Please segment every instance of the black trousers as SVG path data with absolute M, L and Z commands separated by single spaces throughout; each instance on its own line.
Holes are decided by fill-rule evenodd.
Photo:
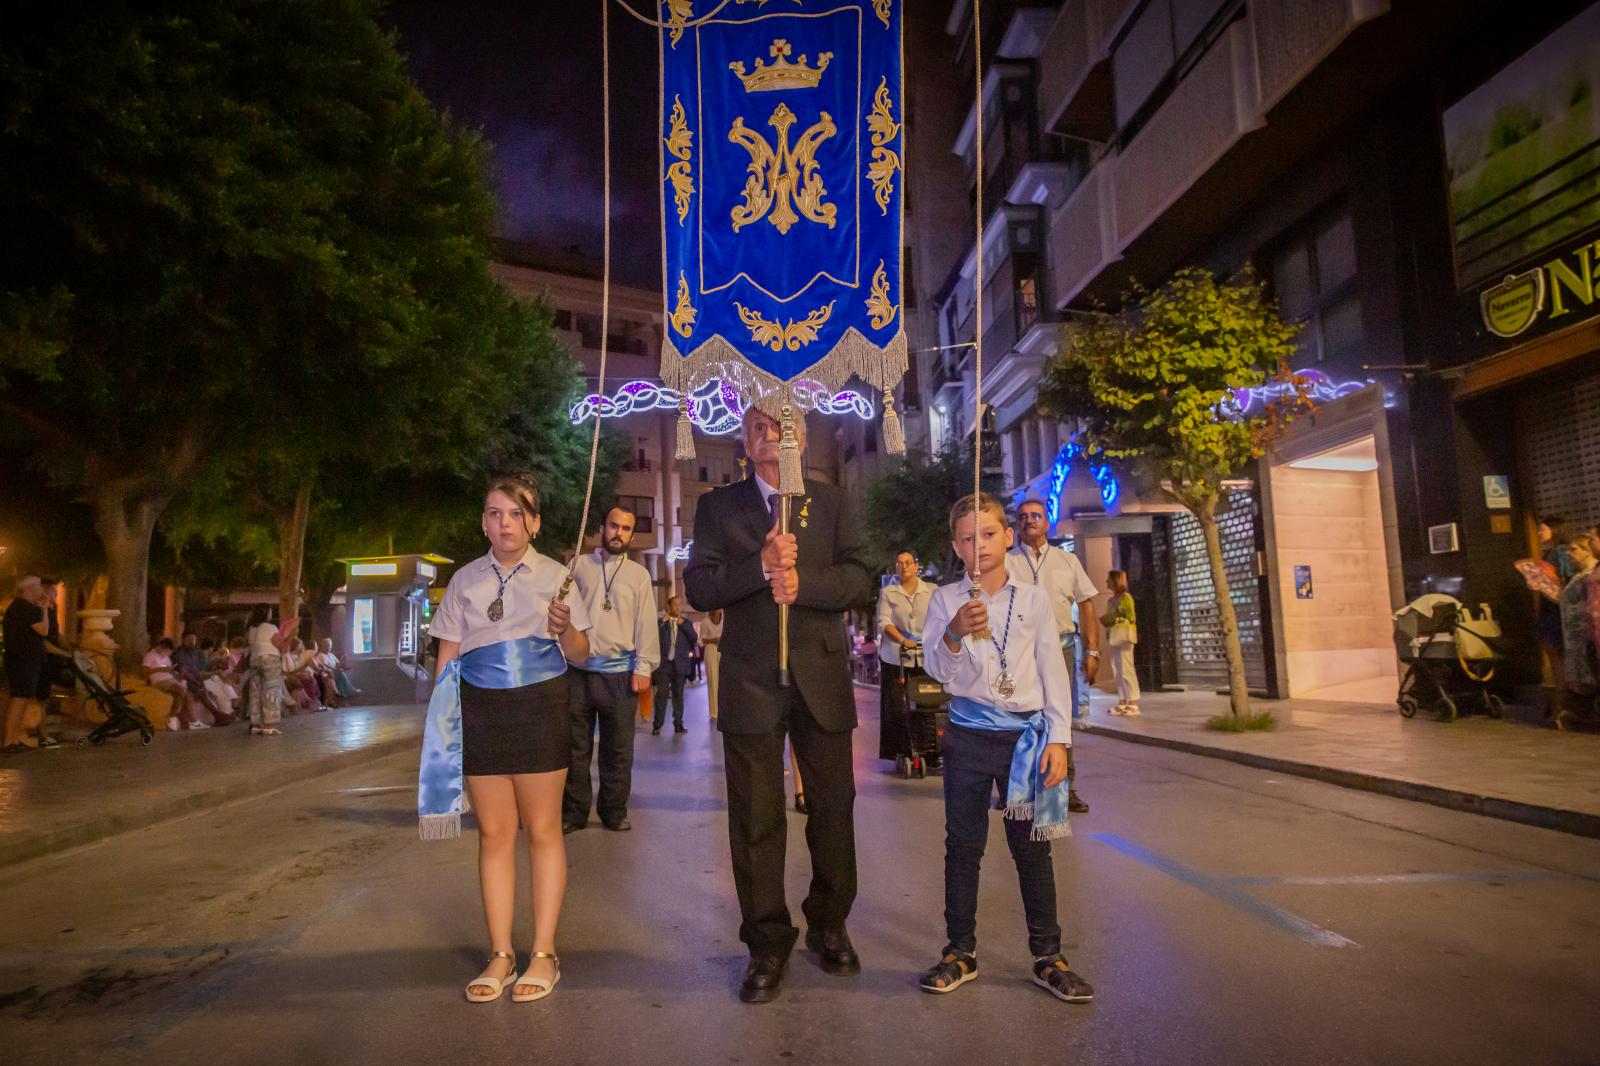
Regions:
M 976 950 L 976 918 L 980 869 L 989 831 L 990 802 L 997 786 L 1003 797 L 1007 788 L 1012 754 L 1020 732 L 980 731 L 949 724 L 945 729 L 943 753 L 946 820 L 945 902 L 948 948 L 970 953 Z M 1056 895 L 1050 842 L 1030 840 L 1031 822 L 1002 818 L 1009 848 L 1018 873 L 1031 952 L 1036 957 L 1053 955 L 1060 951 L 1061 931 L 1057 920 Z
M 783 751 L 786 734 L 791 738 L 811 812 L 804 828 L 812 862 L 812 879 L 802 910 L 809 927 L 823 932 L 842 929 L 858 890 L 853 821 L 854 790 L 851 732 L 826 732 L 815 722 L 797 688 L 777 691 L 786 713 L 777 728 L 764 734 L 723 733 L 732 863 L 741 913 L 740 938 L 754 956 L 788 956 L 798 936 L 785 899 L 784 878 L 787 832 L 783 775 Z
M 631 785 L 635 731 L 635 697 L 631 687 L 631 673 L 601 673 L 572 668 L 569 703 L 571 734 L 569 769 L 563 801 L 563 821 L 580 825 L 587 823 L 593 795 L 590 769 L 597 723 L 599 731 L 599 782 L 598 811 L 602 822 L 612 826 L 626 817 Z
M 684 719 L 684 690 L 686 679 L 685 675 L 679 673 L 671 663 L 658 668 L 653 677 L 655 687 L 654 700 L 653 729 L 660 730 L 665 722 L 665 710 L 669 693 L 672 701 L 674 726 L 682 727 Z

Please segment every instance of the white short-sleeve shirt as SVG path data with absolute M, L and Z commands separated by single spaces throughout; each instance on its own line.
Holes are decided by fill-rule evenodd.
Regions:
M 439 608 L 430 622 L 430 636 L 459 643 L 459 655 L 477 648 L 532 636 L 548 639 L 548 606 L 559 592 L 567 574 L 565 566 L 536 552 L 530 545 L 521 560 L 508 567 L 497 563 L 491 553 L 465 564 L 451 577 Z M 581 597 L 574 588 L 565 601 L 571 609 L 571 625 L 581 632 L 592 627 Z M 498 595 L 502 600 L 503 615 L 497 622 L 489 618 L 488 609 Z
M 1079 628 L 1074 609 L 1075 603 L 1094 598 L 1098 592 L 1075 554 L 1047 544 L 1038 554 L 1023 544 L 1019 544 L 1006 555 L 1007 572 L 1020 584 L 1026 583 L 1040 587 L 1049 598 L 1058 630 L 1063 635 L 1075 634 Z

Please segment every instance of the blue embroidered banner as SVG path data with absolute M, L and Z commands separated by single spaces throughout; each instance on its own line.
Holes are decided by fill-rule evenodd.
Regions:
M 853 375 L 887 391 L 902 378 L 907 356 L 901 309 L 903 147 L 901 0 L 665 0 L 660 4 L 662 201 L 666 335 L 661 375 L 668 386 L 687 394 L 715 377 L 731 382 L 745 401 L 768 407 L 797 400 L 794 383 L 810 379 L 835 392 Z

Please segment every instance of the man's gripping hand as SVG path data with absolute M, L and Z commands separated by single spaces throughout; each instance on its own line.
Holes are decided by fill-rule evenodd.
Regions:
M 763 572 L 772 575 L 779 571 L 793 568 L 796 564 L 798 556 L 797 540 L 794 534 L 779 534 L 778 523 L 775 517 L 772 527 L 767 533 L 761 555 L 761 560 Z

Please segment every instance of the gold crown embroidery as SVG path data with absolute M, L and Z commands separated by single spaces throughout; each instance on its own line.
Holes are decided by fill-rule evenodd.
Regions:
M 817 67 L 810 67 L 804 54 L 800 55 L 797 63 L 790 62 L 787 57 L 792 53 L 792 46 L 785 39 L 776 39 L 768 50 L 775 61 L 769 65 L 759 58 L 754 61 L 754 70 L 746 74 L 745 63 L 737 61 L 729 64 L 729 69 L 742 80 L 748 93 L 789 89 L 816 88 L 834 55 L 830 52 L 819 53 Z

